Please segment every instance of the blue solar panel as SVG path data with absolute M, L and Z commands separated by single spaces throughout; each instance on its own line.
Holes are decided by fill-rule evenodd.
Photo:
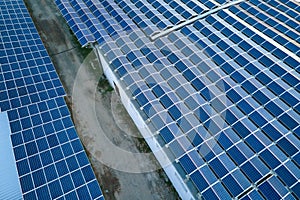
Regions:
M 240 17 L 244 19 L 247 17 L 247 21 L 253 20 L 254 23 L 251 23 L 254 27 L 266 34 L 290 50 L 297 53 L 300 50 L 295 45 L 291 43 L 286 39 L 277 34 L 270 29 L 269 28 L 248 16 L 244 13 L 240 10 L 234 7 L 233 6 L 230 10 L 236 14 Z M 240 6 L 248 12 L 249 12 L 253 15 L 255 15 L 261 20 L 271 26 L 277 29 L 278 31 L 294 40 L 295 41 L 299 42 L 299 35 L 295 32 L 279 24 L 272 19 L 261 13 L 256 9 L 252 6 L 251 6 L 247 3 L 241 3 Z M 270 9 L 271 8 L 266 5 L 261 3 L 260 1 L 252 0 L 250 2 L 257 6 L 265 11 L 269 11 L 269 13 L 270 14 L 274 16 L 278 16 L 279 14 L 278 12 L 274 10 L 270 10 Z M 288 20 L 288 18 L 284 19 L 279 19 L 284 22 Z M 270 13 L 271 11 L 275 11 L 272 13 Z M 256 14 L 259 13 L 258 15 Z
M 205 198 L 249 198 L 296 197 L 296 170 L 292 173 L 287 173 L 285 169 L 293 169 L 298 162 L 297 150 L 299 150 L 299 94 L 299 62 L 295 58 L 300 52 L 297 46 L 299 28 L 297 6 L 289 1 L 269 1 L 261 2 L 254 0 L 244 2 L 209 15 L 203 19 L 177 29 L 167 35 L 151 41 L 149 37 L 154 33 L 166 30 L 205 11 L 226 3 L 222 0 L 215 1 L 171 0 L 158 1 L 120 0 L 109 2 L 105 0 L 84 2 L 72 0 L 74 8 L 80 2 L 83 8 L 85 3 L 104 28 L 107 36 L 112 36 L 112 41 L 107 44 L 100 39 L 99 48 L 111 63 L 110 67 L 128 88 L 141 111 L 141 116 L 145 115 L 166 144 L 177 161 L 174 166 L 181 167 L 179 171 L 182 179 L 194 191 L 198 191 L 198 196 Z M 288 158 L 292 164 L 275 172 L 276 176 L 270 175 L 270 171 L 278 168 Z M 124 22 L 137 32 L 130 33 L 125 27 Z M 148 112 L 157 107 L 158 103 L 160 112 L 156 113 Z M 290 182 L 280 177 L 286 174 L 291 177 Z M 214 146 L 209 145 L 210 138 L 214 141 Z M 269 187 L 273 188 L 272 194 L 268 194 Z M 91 11 L 85 10 L 83 15 L 88 15 Z M 224 100 L 220 99 L 220 94 L 224 94 Z M 278 13 L 278 8 L 286 14 Z M 255 29 L 250 29 L 245 23 L 250 25 Z M 270 38 L 267 41 L 261 34 Z M 284 187 L 289 187 L 290 193 Z M 95 36 L 96 40 L 101 36 Z M 284 48 L 291 52 L 282 50 Z
M 62 0 L 57 0 L 55 1 L 61 11 L 62 14 L 70 24 L 70 26 L 72 30 L 78 39 L 78 40 L 82 46 L 86 46 L 87 44 L 92 43 L 95 41 L 95 38 L 90 31 L 86 25 L 81 20 L 79 16 L 75 11 L 68 1 Z
M 57 121 L 47 123 L 47 127 L 52 127 L 52 131 L 50 128 L 45 129 L 44 137 L 40 137 L 39 134 L 34 134 L 38 129 L 36 126 L 33 133 L 27 131 L 15 130 L 17 132 L 21 131 L 26 139 L 30 141 L 22 145 L 20 136 L 13 131 L 12 139 L 14 146 L 14 150 L 18 167 L 19 175 L 24 175 L 28 173 L 32 170 L 45 170 L 45 174 L 47 178 L 47 182 L 59 177 L 62 177 L 66 174 L 75 170 L 80 166 L 88 166 L 84 168 L 86 172 L 83 172 L 86 183 L 95 178 L 88 163 L 87 159 L 81 156 L 77 158 L 79 164 L 71 157 L 66 160 L 66 163 L 64 160 L 60 161 L 62 158 L 71 156 L 75 154 L 82 155 L 82 153 L 78 154 L 78 152 L 83 152 L 83 149 L 79 140 L 73 139 L 71 143 L 67 137 L 67 133 L 71 139 L 72 137 L 71 133 L 75 130 L 69 122 L 70 117 L 60 118 L 59 121 L 64 124 L 65 128 L 61 127 L 56 127 L 55 122 L 59 122 Z M 38 176 L 36 180 L 34 174 L 32 179 L 21 179 L 21 185 L 24 181 L 24 185 L 30 184 L 24 188 L 24 192 L 31 190 L 30 181 L 34 183 L 36 188 L 40 184 L 46 184 L 45 180 Z M 59 192 L 61 188 L 50 190 L 51 195 L 62 195 Z M 66 133 L 62 132 L 58 135 L 55 134 L 56 131 L 61 131 L 66 130 Z M 53 173 L 55 169 L 54 166 L 59 169 L 58 174 Z M 16 127 L 15 122 L 11 122 L 11 128 Z M 31 137 L 39 138 L 36 142 L 32 141 Z M 53 149 L 50 151 L 44 151 L 50 148 Z M 55 163 L 55 165 L 51 165 L 51 163 Z M 56 128 L 59 130 L 53 130 Z M 50 159 L 53 157 L 54 160 Z
M 2 1 L 0 8 L 1 35 L 0 44 L 3 48 L 0 49 L 1 66 L 0 73 L 0 91 L 1 95 L 0 106 L 1 111 L 7 111 L 11 132 L 11 136 L 12 146 L 16 162 L 20 183 L 20 187 L 22 191 L 24 199 L 51 199 L 65 196 L 66 193 L 73 191 L 78 196 L 82 195 L 90 199 L 94 199 L 103 196 L 91 167 L 72 123 L 69 112 L 63 97 L 65 93 L 49 57 L 36 30 L 23 1 Z M 84 180 L 74 187 L 70 184 L 73 180 L 76 182 L 76 178 L 70 176 L 70 172 L 77 171 L 83 174 Z M 84 185 L 88 185 L 85 190 L 78 190 Z

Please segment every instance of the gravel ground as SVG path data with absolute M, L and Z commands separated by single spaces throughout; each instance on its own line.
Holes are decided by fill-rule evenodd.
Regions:
M 161 199 L 180 199 L 164 173 L 159 167 L 158 163 L 141 137 L 137 129 L 121 103 L 119 98 L 113 90 L 112 92 L 105 81 L 101 81 L 100 88 L 98 84 L 101 73 L 99 68 L 99 64 L 94 53 L 86 49 L 81 49 L 55 5 L 53 0 L 25 0 L 26 4 L 30 11 L 39 32 L 67 93 L 66 99 L 71 110 L 73 119 L 78 133 L 84 145 L 104 194 L 106 200 L 115 199 L 141 199 L 145 200 L 150 199 L 156 200 Z

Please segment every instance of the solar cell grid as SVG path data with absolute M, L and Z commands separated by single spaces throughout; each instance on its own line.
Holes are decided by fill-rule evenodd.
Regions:
M 1 38 L 0 42 L 2 47 L 0 50 L 1 66 L 0 73 L 1 75 L 0 86 L 1 97 L 0 104 L 1 111 L 7 111 L 11 130 L 11 139 L 24 199 L 51 198 L 59 197 L 72 190 L 75 191 L 74 187 L 66 188 L 65 182 L 58 182 L 64 175 L 76 169 L 83 172 L 85 179 L 83 184 L 91 182 L 91 188 L 98 191 L 93 192 L 94 197 L 102 195 L 98 184 L 95 180 L 95 178 L 74 128 L 68 109 L 62 97 L 65 95 L 64 91 L 49 57 L 36 30 L 23 1 L 5 1 L 0 4 L 0 9 L 1 32 Z M 76 158 L 72 163 L 73 168 L 67 166 L 68 161 L 64 161 L 65 158 Z M 89 190 L 86 190 L 84 195 L 89 195 Z M 78 195 L 82 195 L 82 191 L 76 191 Z M 79 163 L 77 168 L 74 161 Z
M 50 97 L 65 95 L 57 76 L 54 72 L 54 69 L 49 58 L 43 48 L 42 44 L 32 23 L 28 22 L 22 24 L 23 26 L 27 24 L 26 30 L 31 31 L 27 34 L 30 43 L 22 42 L 25 38 L 18 37 L 18 33 L 14 31 L 21 22 L 14 20 L 14 23 L 6 21 L 2 23 L 13 23 L 10 32 L 7 30 L 1 30 L 1 35 L 5 35 L 1 43 L 4 44 L 5 48 L 1 50 L 1 63 L 3 66 L 1 72 L 3 76 L 3 79 L 1 83 L 1 93 L 3 94 L 1 100 L 1 110 L 7 110 L 25 105 L 38 100 L 39 99 L 46 99 Z M 22 80 L 22 76 L 25 76 L 25 82 Z M 35 45 L 30 48 L 26 47 L 29 45 Z M 22 50 L 26 52 L 24 58 Z M 11 48 L 16 48 L 19 50 L 15 51 Z M 27 83 L 26 87 L 21 87 L 26 83 Z M 31 94 L 36 92 L 41 92 L 38 94 Z M 28 86 L 28 82 L 33 85 Z M 45 88 L 43 84 L 46 84 L 47 88 Z M 34 67 L 37 64 L 39 68 Z M 11 100 L 7 101 L 9 97 Z M 10 34 L 10 37 L 6 36 Z M 30 75 L 32 77 L 26 77 Z M 49 80 L 51 76 L 52 80 Z M 39 54 L 39 49 L 41 50 Z M 8 14 L 7 17 L 9 19 Z
M 22 131 L 25 144 L 15 141 L 22 140 L 19 133 L 13 133 L 12 138 L 19 173 L 23 192 L 28 192 L 36 187 L 46 184 L 44 176 L 40 176 L 43 170 L 45 170 L 45 175 L 49 181 L 69 173 L 66 163 L 62 158 L 66 157 L 66 158 L 70 157 L 72 164 L 69 170 L 74 170 L 79 168 L 73 166 L 86 166 L 84 169 L 87 172 L 83 172 L 86 182 L 89 182 L 93 176 L 87 160 L 83 157 L 78 157 L 80 155 L 84 156 L 83 149 L 78 139 L 74 138 L 71 133 L 75 130 L 70 126 L 69 117 L 61 119 L 65 127 L 60 127 L 60 131 L 65 129 L 68 134 L 64 133 L 64 137 L 70 137 L 62 140 L 60 134 L 58 138 L 56 134 L 52 134 L 53 130 L 49 132 L 49 123 L 46 130 L 45 128 L 47 136 L 34 140 L 38 134 L 33 133 L 33 135 L 29 129 Z M 53 190 L 50 189 L 51 198 L 62 195 L 61 188 L 53 185 Z M 19 108 L 20 116 L 29 115 L 28 111 L 23 108 Z M 39 105 L 40 111 L 36 110 L 35 112 L 40 112 L 47 109 L 46 104 L 40 103 Z M 53 176 L 54 165 L 48 165 L 55 162 L 56 169 L 59 169 L 57 174 Z M 73 155 L 79 155 L 77 157 L 79 165 L 76 162 Z M 31 171 L 36 171 L 31 176 L 25 174 L 33 172 Z M 52 105 L 54 101 L 49 101 L 48 105 Z M 60 105 L 61 100 L 57 100 L 57 104 Z M 61 147 L 59 147 L 59 138 L 61 143 Z M 53 124 L 56 129 L 56 125 L 54 120 Z M 60 109 L 66 109 L 66 105 Z M 13 114 L 9 114 L 10 118 L 12 118 Z M 69 140 L 73 141 L 70 143 L 65 141 Z M 11 113 L 15 113 L 15 111 L 11 111 Z M 32 130 L 40 130 L 36 128 Z M 25 195 L 26 199 L 29 196 Z M 50 184 L 48 188 L 52 187 Z M 29 135 L 32 138 L 28 138 Z M 31 104 L 31 108 L 33 108 Z
M 298 20 L 299 19 L 299 15 L 293 11 L 294 10 L 288 8 L 285 4 L 280 4 L 280 2 L 274 1 L 267 1 L 268 4 L 285 13 L 294 19 Z M 299 25 L 291 20 L 290 20 L 286 22 L 287 24 L 291 23 L 295 25 L 296 26 L 292 26 L 290 27 L 295 27 L 299 26 Z
M 290 156 L 292 163 L 297 163 L 295 148 L 299 148 L 297 143 L 292 143 L 296 134 L 299 111 L 297 107 L 299 100 L 299 91 L 295 86 L 300 85 L 296 79 L 298 72 L 292 70 L 297 68 L 298 63 L 285 53 L 228 15 L 227 11 L 219 11 L 217 15 L 211 15 L 204 19 L 162 38 L 152 42 L 141 33 L 140 36 L 120 36 L 121 40 L 117 40 L 116 45 L 112 42 L 107 45 L 101 43 L 101 49 L 105 52 L 112 52 L 107 54 L 108 59 L 113 61 L 112 66 L 129 87 L 135 99 L 151 121 L 174 154 L 186 173 L 190 173 L 191 180 L 205 198 L 212 196 L 220 197 L 221 188 L 226 197 L 236 197 L 242 194 L 251 198 L 264 196 L 269 197 L 266 193 L 269 186 L 273 188 L 284 188 L 285 182 L 280 178 L 258 186 L 258 191 L 249 190 L 246 195 L 242 193 L 253 183 L 254 184 L 268 175 L 268 170 L 276 168 Z M 93 13 L 104 18 L 97 18 L 107 27 L 115 27 L 110 32 L 118 32 L 124 30 L 124 26 L 116 18 L 112 20 L 109 16 L 120 16 L 125 13 L 126 23 L 135 22 L 148 36 L 156 31 L 148 29 L 152 24 L 164 29 L 157 16 L 163 16 L 170 19 L 169 23 L 177 24 L 180 19 L 179 14 L 186 18 L 190 17 L 189 13 L 183 11 L 185 4 L 194 11 L 202 9 L 206 6 L 212 9 L 215 5 L 209 1 L 201 1 L 198 8 L 192 1 L 182 1 L 184 5 L 176 1 L 154 1 L 148 2 L 143 5 L 138 1 L 116 1 L 112 3 L 101 1 L 101 5 L 94 6 L 95 1 L 88 1 L 89 7 L 94 9 Z M 292 51 L 297 51 L 294 46 L 286 42 L 282 42 L 284 38 L 274 35 L 274 31 L 268 29 L 262 24 L 258 23 L 259 19 L 271 25 L 278 21 L 287 22 L 289 29 L 294 21 L 285 19 L 286 15 L 281 16 L 276 14 L 274 18 L 269 17 L 274 14 L 270 9 L 257 14 L 258 9 L 265 10 L 262 2 L 260 8 L 253 9 L 246 3 L 241 3 L 244 8 L 257 17 L 248 16 L 236 6 L 232 6 L 229 10 L 248 23 L 253 25 L 282 44 Z M 199 147 L 199 154 L 205 160 L 212 164 L 211 168 L 193 164 L 201 158 L 191 158 L 186 154 L 187 148 L 182 144 Z M 219 136 L 214 149 L 205 145 L 205 134 Z M 278 32 L 285 33 L 292 38 L 298 37 L 292 31 L 288 31 L 286 26 L 274 26 Z M 214 97 L 223 91 L 227 93 L 227 105 Z M 220 117 L 224 120 L 224 128 L 216 123 L 214 116 L 216 111 L 221 113 Z M 228 170 L 229 175 L 217 171 L 217 167 L 222 166 L 227 167 L 230 162 L 233 169 Z M 114 58 L 115 46 L 121 47 L 117 55 L 125 54 L 117 59 Z M 216 161 L 215 157 L 225 150 L 229 152 Z M 282 198 L 287 192 L 283 191 L 273 194 Z M 208 154 L 203 154 L 201 147 L 210 149 Z M 148 114 L 150 108 L 161 112 Z M 163 63 L 149 67 L 159 60 L 164 60 Z M 222 68 L 219 74 L 210 68 Z M 198 122 L 202 123 L 198 131 L 194 128 Z M 218 183 L 213 171 L 222 181 Z M 236 166 L 241 166 L 241 171 L 234 170 Z M 209 86 L 217 81 L 217 87 Z M 287 15 L 295 15 L 294 10 Z M 188 114 L 189 110 L 193 110 L 193 114 Z M 203 49 L 206 54 L 199 54 Z M 214 184 L 210 189 L 207 184 Z M 216 1 L 222 5 L 224 1 Z M 173 124 L 167 128 L 165 124 Z M 289 131 L 291 136 L 285 137 Z M 284 112 L 291 107 L 290 112 Z M 237 189 L 233 191 L 233 184 Z M 281 175 L 284 169 L 280 168 Z M 207 77 L 202 79 L 203 74 Z M 186 133 L 187 138 L 183 137 Z
M 55 1 L 61 11 L 63 15 L 66 19 L 70 26 L 72 30 L 78 39 L 80 43 L 82 46 L 86 46 L 88 43 L 92 43 L 96 40 L 95 39 L 91 32 L 89 31 L 87 26 L 80 20 L 79 16 L 69 2 L 65 0 L 57 0 Z
M 281 24 L 280 24 L 271 18 L 262 13 L 261 13 L 257 10 L 256 10 L 258 14 L 257 17 L 271 26 L 272 26 L 282 33 L 285 34 L 295 41 L 299 42 L 299 35 L 292 30 L 290 30 L 286 27 Z M 289 18 L 281 14 L 277 11 L 262 3 L 263 2 L 255 1 L 249 1 L 252 3 L 257 6 L 261 9 L 267 12 L 272 16 L 270 17 L 275 17 L 279 20 L 285 24 L 289 25 L 291 23 L 287 23 L 288 20 L 289 22 Z M 297 30 L 298 25 L 294 26 L 289 27 L 296 30 Z
M 298 56 L 299 49 L 293 44 L 289 42 L 286 38 L 279 35 L 275 33 L 275 32 L 264 25 L 257 20 L 254 19 L 254 17 L 248 16 L 247 18 L 247 22 L 249 22 L 249 20 L 253 20 L 253 24 L 252 25 L 259 30 L 268 35 L 277 42 L 284 46 L 293 52 L 296 52 Z M 241 3 L 240 6 L 241 8 L 245 9 L 248 13 L 253 15 L 256 16 L 259 12 L 248 4 L 246 3 Z M 286 29 L 283 33 L 282 30 L 279 30 L 280 31 L 284 34 L 286 34 L 293 39 L 298 40 L 299 36 L 294 36 L 293 32 L 289 30 L 288 34 Z M 230 9 L 235 13 L 240 13 L 245 14 L 239 9 L 235 9 L 237 10 Z M 281 26 L 277 24 L 274 26 L 278 30 L 278 26 Z M 232 19 L 230 18 L 225 19 L 230 23 L 229 19 Z M 273 22 L 268 22 L 271 23 Z

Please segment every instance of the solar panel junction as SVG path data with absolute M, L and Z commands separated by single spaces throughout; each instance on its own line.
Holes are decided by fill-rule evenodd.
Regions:
M 162 147 L 166 147 L 166 152 L 183 186 L 192 194 L 192 198 L 215 199 L 279 199 L 286 198 L 295 199 L 300 198 L 300 152 L 300 105 L 299 58 L 300 50 L 299 31 L 300 7 L 297 2 L 286 0 L 268 0 L 264 1 L 252 0 L 234 3 L 220 10 L 216 8 L 229 2 L 222 0 L 110 0 L 55 0 L 58 6 L 72 28 L 76 17 L 76 27 L 84 23 L 81 33 L 74 31 L 78 38 L 82 38 L 82 30 L 88 36 L 92 35 L 98 44 L 98 49 L 109 65 L 108 75 L 120 89 L 124 90 L 153 134 Z M 195 18 L 214 9 L 216 11 L 200 19 Z M 167 33 L 155 38 L 149 38 L 159 33 Z M 187 20 L 196 19 L 186 24 Z M 87 40 L 81 45 L 87 45 Z M 71 12 L 73 17 L 68 17 Z
M 17 182 L 21 191 L 22 199 L 104 199 L 90 164 L 75 130 L 66 104 L 64 100 L 65 93 L 60 81 L 23 1 L 19 0 L 0 0 L 0 106 L 1 116 L 7 116 L 10 130 L 6 132 L 12 145 L 2 146 L 3 150 L 12 154 L 17 173 Z M 8 192 L 14 192 L 17 188 L 6 190 L 0 187 L 0 199 L 5 198 Z M 10 181 L 14 177 L 1 176 L 1 184 Z M 9 163 L 1 163 L 2 166 Z

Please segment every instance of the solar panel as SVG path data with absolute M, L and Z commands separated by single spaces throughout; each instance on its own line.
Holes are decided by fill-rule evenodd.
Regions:
M 55 1 L 59 8 L 62 14 L 68 22 L 69 23 L 72 30 L 78 39 L 79 43 L 83 46 L 85 46 L 90 43 L 92 43 L 95 41 L 95 37 L 92 34 L 91 30 L 89 30 L 85 23 L 82 20 L 84 19 L 80 19 L 80 15 L 78 15 L 74 9 L 70 4 L 68 1 L 62 0 L 57 0 Z
M 25 199 L 47 199 L 75 197 L 84 197 L 90 199 L 103 198 L 100 188 L 74 127 L 66 104 L 64 100 L 65 92 L 43 44 L 33 23 L 23 1 L 19 0 L 15 1 L 1 1 L 0 6 L 0 21 L 1 25 L 0 50 L 0 109 L 2 113 L 7 113 L 10 130 L 9 136 L 11 140 L 12 148 L 11 150 L 14 155 L 14 159 L 18 176 L 18 183 L 21 190 L 22 197 Z M 5 182 L 8 180 L 1 180 Z
M 225 4 L 225 0 L 207 1 L 166 0 L 162 1 L 117 0 L 111 3 L 105 0 L 94 1 L 90 0 L 85 3 L 91 10 L 85 10 L 86 14 L 92 12 L 105 29 L 106 36 L 112 38 L 107 42 L 100 40 L 98 47 L 110 64 L 110 69 L 128 90 L 140 113 L 155 130 L 175 159 L 173 163 L 183 183 L 188 186 L 195 199 L 201 197 L 209 199 L 214 198 L 279 198 L 288 197 L 299 198 L 297 181 L 299 176 L 299 157 L 297 153 L 300 147 L 299 134 L 299 104 L 300 100 L 299 87 L 299 40 L 298 5 L 290 1 L 268 1 L 262 2 L 254 0 L 240 3 L 210 14 L 202 19 L 192 22 L 188 25 L 181 26 L 180 23 Z M 150 37 L 154 34 L 175 27 L 174 31 L 152 41 Z M 131 29 L 125 28 L 124 23 L 130 24 Z
M 248 12 L 250 12 L 250 14 L 255 15 L 256 18 L 261 20 L 261 21 L 266 23 L 274 28 L 278 31 L 290 38 L 299 43 L 299 34 L 298 34 L 294 31 L 280 24 L 271 18 L 273 16 L 277 16 L 277 18 L 285 23 L 285 21 L 289 20 L 288 18 L 281 14 L 282 18 L 278 17 L 279 13 L 277 11 L 273 10 L 268 6 L 258 1 L 249 1 L 252 3 L 256 6 L 257 6 L 264 11 L 269 11 L 268 14 L 272 16 L 269 17 L 261 13 L 256 9 L 252 6 L 247 3 L 242 3 L 241 2 L 240 7 L 244 9 Z M 298 52 L 300 50 L 295 45 L 289 42 L 289 40 L 284 37 L 281 37 L 280 34 L 276 34 L 275 32 L 264 25 L 263 25 L 256 20 L 253 20 L 253 18 L 246 15 L 239 9 L 233 9 L 236 7 L 232 7 L 231 10 L 232 11 L 236 14 L 240 13 L 247 17 L 247 21 L 251 20 L 255 21 L 255 24 L 252 24 L 253 26 L 272 38 L 276 41 L 285 46 L 290 50 L 294 52 Z

